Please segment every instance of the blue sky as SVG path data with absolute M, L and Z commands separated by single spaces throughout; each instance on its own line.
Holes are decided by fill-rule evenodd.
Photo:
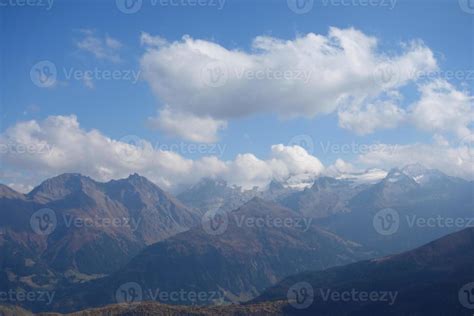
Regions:
M 225 1 L 220 9 L 219 4 L 209 0 L 205 6 L 193 5 L 192 1 L 184 0 L 153 5 L 151 0 L 144 0 L 140 10 L 132 14 L 125 14 L 119 10 L 115 1 L 54 1 L 51 8 L 36 6 L 17 6 L 18 2 L 11 0 L 1 2 L 1 78 L 2 94 L 0 99 L 1 133 L 23 121 L 43 121 L 49 116 L 64 116 L 75 115 L 83 130 L 97 129 L 105 136 L 118 140 L 127 135 L 135 135 L 152 143 L 173 144 L 191 141 L 165 129 L 151 128 L 146 119 L 156 116 L 159 109 L 163 109 L 165 102 L 152 87 L 151 79 L 142 79 L 135 83 L 128 80 L 106 80 L 94 78 L 89 88 L 82 80 L 65 78 L 65 72 L 72 69 L 140 72 L 140 61 L 148 49 L 139 43 L 142 32 L 163 38 L 169 42 L 181 41 L 184 35 L 218 44 L 226 49 L 253 54 L 252 41 L 258 36 L 266 36 L 287 41 L 313 33 L 327 36 L 330 28 L 346 29 L 353 28 L 379 41 L 375 52 L 389 56 L 404 54 L 400 44 L 420 40 L 432 53 L 442 71 L 461 71 L 461 78 L 448 78 L 444 73 L 437 77 L 452 84 L 451 88 L 470 96 L 473 88 L 473 48 L 474 14 L 463 9 L 457 1 L 440 0 L 430 1 L 395 1 L 393 6 L 387 1 L 375 1 L 376 6 L 364 6 L 365 0 L 343 2 L 315 0 L 311 10 L 303 14 L 294 13 L 286 1 Z M 351 143 L 368 144 L 378 143 L 406 145 L 415 144 L 433 144 L 433 138 L 455 144 L 466 136 L 430 128 L 419 128 L 420 124 L 398 124 L 390 129 L 378 128 L 372 132 L 361 134 L 339 126 L 337 110 L 327 114 L 309 115 L 292 119 L 280 113 L 266 110 L 233 117 L 212 116 L 214 120 L 225 120 L 227 126 L 218 130 L 216 142 L 227 148 L 218 159 L 231 160 L 241 153 L 251 153 L 265 160 L 273 144 L 288 144 L 295 136 L 306 135 L 314 144 L 312 153 L 327 167 L 340 157 L 345 161 L 357 161 L 358 152 L 326 152 L 319 146 L 322 142 L 342 145 Z M 36 63 L 45 60 L 52 62 L 58 68 L 58 77 L 54 87 L 44 88 L 34 85 L 29 73 Z M 119 48 L 105 52 L 106 57 L 96 55 L 77 45 L 88 36 L 104 41 L 108 38 L 119 43 Z M 404 96 L 398 105 L 400 109 L 406 109 L 420 98 L 416 81 L 411 81 L 396 90 Z M 198 159 L 207 154 L 185 152 L 178 153 L 186 159 Z M 3 174 L 4 182 L 15 182 L 12 176 Z M 11 169 L 22 170 L 18 165 Z M 10 167 L 6 158 L 6 170 Z M 472 128 L 471 122 L 465 126 Z

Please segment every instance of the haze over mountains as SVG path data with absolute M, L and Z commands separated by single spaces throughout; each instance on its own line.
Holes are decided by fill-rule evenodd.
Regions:
M 290 210 L 259 198 L 255 198 L 238 209 L 227 213 L 223 231 L 216 231 L 216 235 L 204 225 L 195 228 L 148 247 L 133 259 L 125 267 L 109 277 L 64 294 L 64 301 L 60 305 L 81 308 L 114 302 L 116 290 L 123 284 L 134 282 L 138 284 L 143 293 L 142 300 L 155 300 L 152 293 L 157 289 L 167 293 L 183 291 L 187 293 L 197 290 L 204 293 L 212 293 L 201 299 L 186 298 L 170 301 L 162 300 L 163 303 L 190 305 L 205 305 L 224 301 L 237 303 L 244 302 L 259 294 L 262 290 L 286 276 L 308 270 L 324 268 L 356 261 L 371 255 L 362 252 L 360 245 L 343 239 L 312 224 L 310 220 L 297 216 Z
M 391 315 L 471 315 L 474 307 L 474 228 L 467 228 L 459 232 L 454 233 L 410 251 L 386 257 L 364 261 L 321 271 L 311 271 L 290 276 L 268 289 L 256 299 L 244 305 L 220 305 L 204 307 L 163 305 L 155 301 L 141 301 L 111 305 L 95 309 L 88 309 L 73 315 L 95 316 L 102 315 L 205 315 L 209 316 L 224 315 L 376 315 L 384 314 Z M 17 308 L 0 306 L 0 311 L 7 316 L 13 315 L 30 316 L 29 312 Z
M 35 290 L 53 291 L 56 295 L 51 303 L 23 302 L 24 307 L 37 311 L 71 311 L 120 302 L 116 293 L 124 285 L 138 287 L 141 292 L 140 301 L 151 300 L 174 305 L 198 305 L 240 303 L 250 300 L 289 276 L 307 271 L 320 271 L 358 261 L 411 250 L 438 238 L 474 225 L 473 182 L 447 176 L 440 171 L 427 169 L 420 165 L 411 165 L 372 176 L 373 171 L 362 174 L 317 178 L 311 186 L 299 191 L 282 183 L 273 182 L 266 188 L 256 188 L 246 191 L 219 180 L 205 179 L 174 197 L 143 177 L 136 174 L 124 179 L 102 183 L 78 174 L 64 174 L 45 181 L 27 194 L 20 194 L 3 185 L 0 186 L 0 212 L 3 220 L 0 224 L 0 289 Z M 203 292 L 206 296 L 199 299 L 186 297 L 170 300 L 156 295 L 156 290 L 166 293 L 183 291 L 187 293 Z M 403 268 L 394 264 L 394 276 Z
M 265 291 L 255 302 L 286 300 L 289 290 L 296 284 L 301 284 L 300 290 L 305 287 L 313 292 L 314 296 L 310 297 L 312 304 L 302 310 L 295 302 L 284 307 L 285 314 L 290 315 L 433 315 L 472 315 L 468 308 L 470 304 L 474 309 L 474 291 L 468 291 L 465 285 L 472 284 L 471 289 L 474 289 L 474 231 L 472 227 L 444 237 L 414 250 L 393 256 L 370 260 L 317 272 L 308 272 L 290 277 Z M 342 299 L 343 293 L 349 293 L 354 299 Z

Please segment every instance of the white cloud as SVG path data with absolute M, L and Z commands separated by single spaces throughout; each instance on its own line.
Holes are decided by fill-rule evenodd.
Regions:
M 97 130 L 87 131 L 81 128 L 75 116 L 51 116 L 40 122 L 33 120 L 19 123 L 7 129 L 0 137 L 0 156 L 3 166 L 2 176 L 5 183 L 12 183 L 18 188 L 36 184 L 46 178 L 65 172 L 78 172 L 102 181 L 125 177 L 132 173 L 137 172 L 147 177 L 165 189 L 173 189 L 181 185 L 192 184 L 204 177 L 220 177 L 232 184 L 248 189 L 254 186 L 265 187 L 272 179 L 283 180 L 298 177 L 303 175 L 315 178 L 324 168 L 318 159 L 310 155 L 302 148 L 297 146 L 289 147 L 281 145 L 272 146 L 269 159 L 265 160 L 248 153 L 238 155 L 235 160 L 223 161 L 214 156 L 204 157 L 197 160 L 186 159 L 176 152 L 166 151 L 156 148 L 149 142 L 130 136 L 118 141 L 105 136 Z
M 148 33 L 144 32 L 142 32 L 140 37 L 140 41 L 141 45 L 151 46 L 158 47 L 167 44 L 167 40 L 159 36 L 153 36 Z
M 147 177 L 165 189 L 172 190 L 184 185 L 194 184 L 203 177 L 222 178 L 230 184 L 249 189 L 255 186 L 263 188 L 272 180 L 285 181 L 292 186 L 301 188 L 309 184 L 321 174 L 333 175 L 350 173 L 359 171 L 351 163 L 339 160 L 327 168 L 316 158 L 299 146 L 272 145 L 268 159 L 261 159 L 250 153 L 238 154 L 234 160 L 221 160 L 214 155 L 194 160 L 185 158 L 178 153 L 159 149 L 149 142 L 131 136 L 118 140 L 111 139 L 97 130 L 85 130 L 81 128 L 75 116 L 52 116 L 42 121 L 32 120 L 18 123 L 0 134 L 0 158 L 2 162 L 1 181 L 16 188 L 25 190 L 45 179 L 64 172 L 78 172 L 101 181 L 126 177 L 132 173 L 137 172 Z M 394 151 L 383 150 L 387 145 L 358 156 L 357 165 L 369 168 L 377 167 L 384 168 L 400 167 L 412 163 L 421 163 L 427 167 L 439 169 L 450 175 L 474 180 L 474 153 L 472 149 L 473 138 L 461 142 L 455 146 L 418 144 L 406 145 L 397 145 Z
M 98 36 L 95 31 L 91 30 L 80 30 L 83 36 L 80 40 L 76 41 L 76 46 L 80 49 L 88 52 L 94 55 L 98 59 L 107 60 L 116 63 L 121 61 L 121 58 L 119 54 L 119 51 L 123 46 L 121 42 L 107 35 L 103 37 Z
M 194 142 L 211 143 L 217 141 L 217 131 L 224 128 L 228 125 L 224 120 L 216 120 L 209 117 L 204 118 L 182 113 L 174 112 L 165 107 L 164 109 L 160 110 L 157 117 L 149 118 L 150 125 L 154 128 L 158 128 L 170 134 L 175 135 Z
M 451 176 L 455 176 L 467 179 L 474 179 L 474 152 L 472 145 L 474 142 L 474 137 L 469 141 L 461 142 L 455 146 L 449 147 L 444 145 L 434 144 L 433 145 L 423 144 L 397 145 L 397 149 L 391 152 L 380 150 L 375 150 L 359 156 L 358 161 L 366 166 L 373 167 L 388 168 L 399 167 L 414 163 L 420 163 L 426 167 L 440 170 Z
M 141 42 L 148 47 L 141 59 L 142 73 L 159 99 L 168 106 L 168 115 L 173 112 L 224 121 L 257 113 L 276 113 L 285 118 L 300 117 L 311 117 L 336 111 L 341 108 L 352 109 L 350 114 L 341 115 L 341 126 L 355 129 L 362 133 L 370 132 L 383 125 L 379 122 L 361 130 L 360 125 L 376 116 L 379 121 L 389 118 L 393 126 L 400 121 L 401 111 L 396 105 L 381 102 L 380 98 L 416 79 L 416 74 L 437 70 L 437 64 L 430 49 L 418 41 L 403 45 L 399 55 L 381 54 L 376 39 L 354 29 L 330 28 L 327 36 L 311 33 L 293 40 L 283 40 L 267 36 L 261 36 L 254 38 L 251 52 L 227 49 L 218 44 L 185 36 L 182 40 L 169 43 L 158 37 L 154 37 L 146 33 L 142 34 Z M 215 133 L 219 130 L 212 127 L 208 133 Z
M 469 126 L 474 122 L 474 107 L 473 102 L 474 98 L 466 92 L 457 90 L 454 86 L 442 79 L 438 79 L 419 86 L 421 97 L 412 107 L 412 119 L 415 125 L 420 129 L 436 133 L 451 132 L 460 138 L 467 137 L 473 133 Z
M 331 165 L 326 168 L 324 172 L 327 176 L 335 177 L 340 175 L 341 174 L 345 174 L 358 172 L 359 170 L 356 169 L 352 164 L 341 159 L 337 159 L 334 164 Z
M 361 107 L 356 106 L 348 109 L 342 109 L 338 111 L 339 125 L 343 128 L 351 130 L 360 135 L 365 135 L 373 132 L 378 129 L 388 129 L 397 127 L 401 121 L 405 120 L 406 111 L 395 104 L 396 100 L 379 100 L 374 103 L 367 104 Z

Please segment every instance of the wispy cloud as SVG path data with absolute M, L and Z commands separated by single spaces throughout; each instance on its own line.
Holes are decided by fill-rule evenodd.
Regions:
M 121 62 L 122 58 L 120 57 L 119 52 L 123 45 L 120 41 L 108 35 L 101 36 L 94 30 L 87 29 L 83 29 L 79 31 L 83 37 L 75 42 L 77 48 L 92 54 L 98 59 L 105 60 L 116 63 Z

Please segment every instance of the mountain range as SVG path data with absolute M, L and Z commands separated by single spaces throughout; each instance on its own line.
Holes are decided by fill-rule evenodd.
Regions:
M 79 282 L 105 275 L 117 270 L 144 247 L 186 230 L 199 222 L 200 217 L 176 199 L 146 179 L 135 174 L 126 179 L 101 183 L 77 174 L 64 174 L 45 181 L 25 196 L 2 185 L 0 200 L 0 215 L 2 219 L 0 229 L 1 275 L 11 282 L 29 287 L 42 286 L 52 287 L 63 278 L 73 282 Z
M 320 271 L 300 273 L 289 277 L 269 288 L 261 295 L 252 301 L 242 305 L 218 305 L 205 307 L 166 305 L 151 301 L 116 304 L 74 313 L 75 316 L 124 315 L 206 315 L 210 316 L 221 315 L 368 315 L 471 315 L 474 308 L 474 228 L 468 228 L 459 232 L 451 234 L 410 251 L 381 258 L 368 260 Z M 0 307 L 0 311 L 6 316 L 19 315 L 31 316 L 30 312 L 14 307 Z
M 295 289 L 295 285 L 302 284 L 297 290 L 308 289 L 312 294 L 306 298 L 312 302 L 304 309 L 299 308 L 305 305 L 302 297 L 299 303 L 290 301 L 284 309 L 284 314 L 291 315 L 454 315 L 471 315 L 474 307 L 474 228 L 468 228 L 434 241 L 414 250 L 395 255 L 356 263 L 323 271 L 307 272 L 290 277 L 270 288 L 252 303 L 287 300 L 289 291 Z
M 26 291 L 43 290 L 55 293 L 54 301 L 47 305 L 37 302 L 23 302 L 22 306 L 35 311 L 57 311 L 68 312 L 130 300 L 124 290 L 140 291 L 139 300 L 174 305 L 199 305 L 241 303 L 260 297 L 257 302 L 273 300 L 268 288 L 283 286 L 285 278 L 311 271 L 339 275 L 340 267 L 358 261 L 405 252 L 474 225 L 474 183 L 417 165 L 410 165 L 385 172 L 378 171 L 333 177 L 321 176 L 310 186 L 300 190 L 275 181 L 264 188 L 244 190 L 217 179 L 204 179 L 173 197 L 145 178 L 135 174 L 127 178 L 102 183 L 78 174 L 65 174 L 46 180 L 27 194 L 21 194 L 4 185 L 0 185 L 0 292 L 14 289 Z M 159 293 L 204 293 L 202 298 L 162 298 Z M 394 275 L 404 272 L 402 263 L 387 270 Z M 362 261 L 360 268 L 376 261 Z M 355 276 L 360 270 L 347 270 Z M 336 307 L 327 308 L 329 314 Z
M 58 297 L 59 307 L 66 306 L 75 309 L 113 303 L 116 299 L 116 292 L 123 284 L 135 283 L 142 293 L 140 300 L 155 300 L 153 293 L 157 291 L 168 293 L 183 291 L 187 293 L 198 291 L 210 294 L 201 299 L 188 299 L 187 297 L 173 300 L 157 299 L 163 303 L 187 305 L 206 305 L 219 302 L 244 302 L 256 296 L 267 287 L 292 274 L 312 269 L 321 269 L 356 261 L 371 255 L 362 251 L 360 245 L 343 239 L 314 225 L 308 220 L 299 216 L 290 210 L 256 197 L 240 208 L 225 215 L 223 230 L 216 235 L 206 224 L 177 235 L 148 247 L 130 261 L 126 266 L 110 276 L 90 283 L 85 286 L 75 287 Z

